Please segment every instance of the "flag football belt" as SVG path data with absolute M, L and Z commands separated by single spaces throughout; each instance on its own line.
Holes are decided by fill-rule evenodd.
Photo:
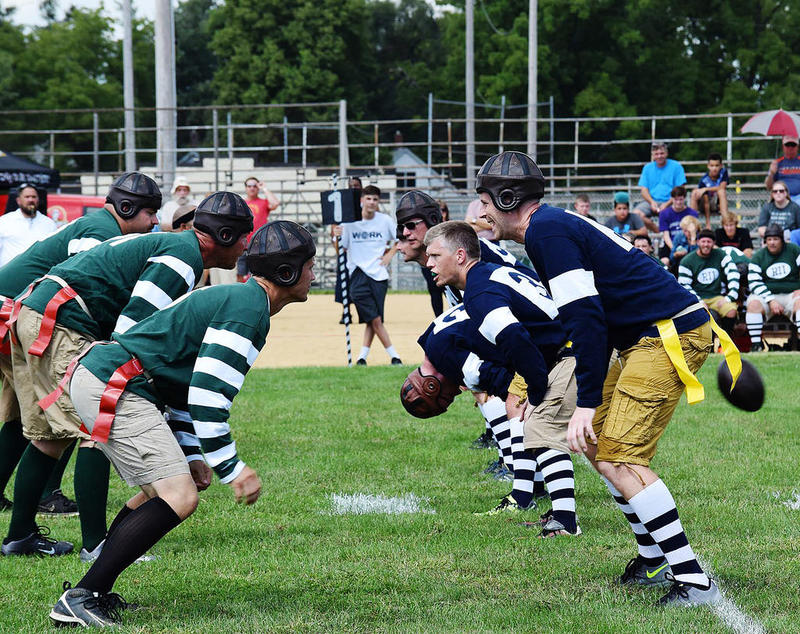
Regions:
M 508 388 L 508 393 L 519 396 L 521 405 L 527 398 L 527 385 L 523 377 L 516 372 Z M 566 357 L 574 356 L 573 345 L 571 341 L 567 341 L 559 350 L 552 365 L 548 368 L 548 372 Z
M 135 356 L 128 361 L 115 369 L 107 383 L 100 400 L 98 415 L 90 432 L 82 422 L 79 430 L 90 435 L 90 439 L 97 442 L 106 443 L 116 414 L 116 406 L 129 381 L 137 376 L 144 376 L 150 380 L 140 361 Z M 62 379 L 56 389 L 38 402 L 39 406 L 44 410 L 50 407 L 68 387 L 75 369 L 83 357 L 96 345 L 119 345 L 114 342 L 93 342 L 82 352 L 71 360 Z
M 22 304 L 31 294 L 38 283 L 46 279 L 54 281 L 62 287 L 49 301 L 45 309 L 37 338 L 31 346 L 27 353 L 40 357 L 44 354 L 51 341 L 56 322 L 57 313 L 60 307 L 69 300 L 74 299 L 89 318 L 93 318 L 85 302 L 67 282 L 58 276 L 48 274 L 33 281 L 19 298 L 15 301 L 11 314 L 6 323 L 6 328 L 11 331 L 13 337 L 13 326 L 17 320 Z
M 688 307 L 671 318 L 657 321 L 654 325 L 663 344 L 665 351 L 676 370 L 682 382 L 685 386 L 688 404 L 694 404 L 700 402 L 704 399 L 704 387 L 688 367 L 683 352 L 679 336 L 692 328 L 680 330 L 681 326 L 681 318 L 697 317 L 694 313 L 704 310 L 708 317 L 712 330 L 719 338 L 732 378 L 732 390 L 741 371 L 741 360 L 739 352 L 727 333 L 720 327 L 716 323 L 704 304 L 700 303 Z M 688 318 L 682 322 L 687 324 Z
M 7 322 L 13 311 L 14 304 L 13 299 L 0 296 L 2 300 L 2 306 L 0 306 L 0 354 L 11 355 L 10 341 L 6 336 L 9 330 Z

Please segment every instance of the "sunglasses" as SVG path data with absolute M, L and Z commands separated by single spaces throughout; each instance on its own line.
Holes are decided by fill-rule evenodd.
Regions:
M 786 190 L 781 188 L 777 189 L 771 189 L 772 193 L 786 193 Z
M 794 142 L 787 142 L 783 144 L 785 148 L 786 147 L 796 147 L 798 144 Z
M 417 220 L 412 220 L 404 223 L 400 223 L 400 226 L 411 231 L 413 231 L 419 223 L 423 222 L 423 220 L 421 219 L 415 219 Z

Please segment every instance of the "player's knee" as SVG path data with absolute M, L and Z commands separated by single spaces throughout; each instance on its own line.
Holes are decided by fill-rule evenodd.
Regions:
M 758 300 L 751 300 L 747 302 L 747 313 L 763 313 L 764 310 L 761 304 Z
M 188 476 L 186 479 L 181 478 L 180 482 L 171 483 L 170 487 L 166 490 L 159 493 L 159 495 L 183 521 L 195 511 L 198 505 L 199 499 L 197 490 L 195 484 Z

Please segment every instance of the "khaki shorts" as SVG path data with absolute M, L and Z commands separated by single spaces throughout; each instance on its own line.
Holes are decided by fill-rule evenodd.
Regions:
M 619 353 L 619 358 L 611 364 L 603 387 L 602 405 L 597 409 L 593 422 L 594 431 L 598 438 L 597 461 L 633 464 L 648 466 L 656 450 L 657 443 L 671 418 L 685 388 L 665 351 L 662 340 L 657 337 L 645 337 L 629 348 Z M 711 328 L 708 322 L 679 336 L 684 356 L 689 369 L 695 374 L 702 366 L 711 350 Z
M 784 314 L 788 317 L 794 313 L 794 303 L 800 300 L 800 296 L 794 296 L 793 293 L 787 293 L 783 294 L 773 294 L 773 300 L 777 301 L 784 309 Z M 748 302 L 752 299 L 756 300 L 760 303 L 768 318 L 773 314 L 769 306 L 769 303 L 765 301 L 760 297 L 752 293 L 748 298 Z
M 567 427 L 576 406 L 577 394 L 577 385 L 574 373 L 576 361 L 572 355 L 564 358 L 555 365 L 548 375 L 548 387 L 542 402 L 526 411 L 523 431 L 525 449 L 550 448 L 568 453 L 570 451 L 566 443 Z
M 10 355 L 0 353 L 0 372 L 2 375 L 2 393 L 0 393 L 0 423 L 20 419 L 20 409 L 17 397 L 14 389 L 12 360 Z
M 44 413 L 37 403 L 54 390 L 63 376 L 70 361 L 90 345 L 91 340 L 82 334 L 56 324 L 51 341 L 42 357 L 28 354 L 28 350 L 38 336 L 42 318 L 41 314 L 23 305 L 15 326 L 19 344 L 12 344 L 13 377 L 15 386 L 31 386 L 27 389 L 18 389 L 17 396 L 19 401 L 24 436 L 30 440 L 49 440 L 69 438 L 87 438 L 79 429 L 80 420 L 66 391 Z
M 188 464 L 163 415 L 153 403 L 131 392 L 125 391 L 117 402 L 115 419 L 112 425 L 107 443 L 96 443 L 112 463 L 122 479 L 130 486 L 138 486 L 152 483 L 169 477 L 190 473 Z M 70 382 L 70 391 L 76 409 L 87 428 L 91 430 L 98 415 L 100 400 L 106 385 L 82 365 L 78 365 Z
M 725 297 L 721 296 L 716 296 L 711 298 L 703 299 L 703 303 L 711 310 L 716 311 L 721 317 L 725 317 L 731 310 L 736 311 L 738 310 L 738 305 Z M 721 308 L 715 308 L 714 306 L 721 298 L 723 301 Z

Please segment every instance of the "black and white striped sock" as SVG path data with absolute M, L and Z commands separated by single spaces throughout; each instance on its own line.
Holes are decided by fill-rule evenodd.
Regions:
M 497 397 L 491 397 L 483 404 L 478 406 L 488 426 L 491 430 L 498 444 L 498 448 L 499 456 L 510 470 L 513 463 L 511 448 L 511 431 L 506 412 L 505 404 L 503 400 Z
M 764 317 L 760 312 L 754 313 L 747 312 L 745 316 L 745 320 L 748 332 L 752 343 L 760 343 L 762 333 Z
M 674 500 L 663 481 L 657 480 L 628 500 L 629 504 L 664 554 L 676 580 L 688 584 L 704 588 L 711 582 L 700 566 L 683 530 Z
M 521 507 L 526 508 L 530 505 L 533 498 L 534 477 L 536 469 L 536 462 L 531 451 L 525 451 L 523 437 L 523 422 L 518 416 L 509 420 L 511 428 L 513 463 L 513 469 L 514 479 L 511 493 L 514 499 Z
M 638 551 L 638 555 L 645 565 L 649 567 L 655 567 L 664 560 L 664 555 L 660 548 L 655 542 L 652 536 L 649 534 L 628 502 L 610 481 L 603 476 L 601 476 L 615 501 L 632 528 L 637 543 Z
M 568 453 L 553 449 L 541 449 L 536 452 L 536 459 L 539 469 L 543 474 L 545 485 L 550 496 L 552 507 L 553 517 L 563 525 L 570 532 L 575 532 L 577 525 L 575 495 L 574 470 L 572 461 Z

